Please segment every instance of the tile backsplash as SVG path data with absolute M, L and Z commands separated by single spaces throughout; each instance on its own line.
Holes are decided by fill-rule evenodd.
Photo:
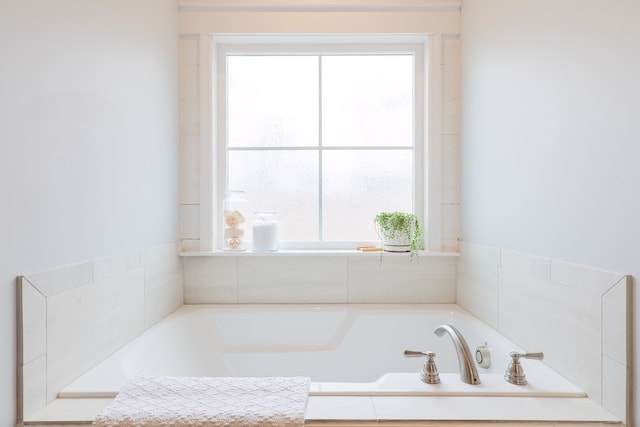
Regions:
M 530 352 L 543 351 L 545 356 L 544 362 L 587 392 L 588 396 L 623 421 L 627 418 L 626 402 L 630 392 L 629 365 L 627 358 L 629 322 L 628 295 L 630 291 L 629 276 L 552 259 L 531 256 L 502 249 L 465 242 L 460 243 L 461 254 L 457 267 L 457 304 L 475 315 Z
M 456 256 L 425 256 L 411 262 L 408 255 L 385 254 L 382 260 L 379 255 L 364 254 L 327 256 L 274 254 L 263 256 L 185 256 L 185 303 L 455 303 L 455 276 Z
M 20 416 L 24 418 L 32 415 L 55 398 L 58 391 L 78 376 L 183 304 L 183 273 L 177 242 L 128 253 L 94 259 L 42 272 L 24 275 L 18 278 L 19 339 L 18 346 L 18 377 Z

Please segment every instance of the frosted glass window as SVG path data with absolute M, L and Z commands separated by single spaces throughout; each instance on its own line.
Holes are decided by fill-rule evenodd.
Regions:
M 228 159 L 229 189 L 240 189 L 245 191 L 248 204 L 247 212 L 251 213 L 262 210 L 276 211 L 280 225 L 279 230 L 279 239 L 293 241 L 297 240 L 310 241 L 318 239 L 319 194 L 318 151 L 282 150 L 243 150 L 241 151 L 230 151 Z M 247 227 L 247 238 L 251 240 L 251 227 Z
M 357 241 L 366 236 L 374 240 L 376 235 L 373 225 L 373 219 L 378 212 L 390 210 L 412 212 L 413 177 L 411 168 L 412 152 L 407 150 L 334 150 L 323 152 L 323 213 L 323 238 L 332 241 Z
M 317 146 L 318 142 L 318 61 L 319 57 L 295 56 L 229 56 L 227 61 L 228 73 L 228 147 Z
M 413 146 L 413 57 L 408 55 L 375 56 L 323 56 L 322 61 L 322 125 L 323 145 L 328 146 Z
M 278 213 L 281 242 L 306 242 L 313 248 L 313 242 L 372 242 L 378 240 L 372 221 L 379 211 L 414 211 L 415 180 L 415 58 L 411 53 L 377 54 L 317 53 L 268 55 L 262 52 L 258 54 L 230 54 L 226 56 L 226 185 L 228 189 L 245 191 L 250 204 L 249 211 L 272 210 Z

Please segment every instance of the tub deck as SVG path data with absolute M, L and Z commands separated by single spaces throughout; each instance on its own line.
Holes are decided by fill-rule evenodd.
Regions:
M 483 397 L 446 396 L 437 398 L 422 396 L 310 396 L 305 415 L 305 427 L 347 427 L 402 426 L 497 427 L 531 426 L 596 427 L 610 427 L 621 424 L 619 420 L 587 398 L 492 397 L 489 402 Z M 48 425 L 65 426 L 90 425 L 93 420 L 112 400 L 108 398 L 68 398 L 55 400 L 23 423 L 27 425 Z
M 253 314 L 242 313 L 242 306 L 184 306 L 61 391 L 56 399 L 29 419 L 24 424 L 58 423 L 90 423 L 110 401 L 127 379 L 134 375 L 205 375 L 266 376 L 275 374 L 311 376 L 313 380 L 305 417 L 307 426 L 441 425 L 460 426 L 532 425 L 599 426 L 619 424 L 617 419 L 587 397 L 584 392 L 538 361 L 523 361 L 529 382 L 528 386 L 513 386 L 502 379 L 510 351 L 523 351 L 456 305 L 281 306 L 248 306 Z M 489 370 L 478 369 L 482 384 L 469 386 L 460 381 L 456 356 L 450 338 L 433 336 L 434 327 L 443 323 L 453 324 L 463 332 L 471 348 L 488 343 L 496 366 Z M 435 350 L 442 382 L 436 385 L 422 384 L 418 375 L 423 362 L 419 359 L 405 359 L 401 353 L 406 349 Z M 170 370 L 180 363 L 186 366 L 187 370 Z M 392 365 L 380 371 L 380 362 Z M 321 357 L 314 364 L 308 357 Z M 426 310 L 432 313 L 426 318 L 422 313 Z M 243 375 L 236 369 L 249 369 Z M 191 351 L 171 351 L 187 348 Z M 344 376 L 347 381 L 335 381 Z M 279 332 L 270 335 L 264 331 Z

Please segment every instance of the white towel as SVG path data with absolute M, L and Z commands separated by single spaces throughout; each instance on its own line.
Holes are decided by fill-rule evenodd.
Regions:
M 235 377 L 137 377 L 128 383 L 115 398 L 94 421 L 96 427 L 189 426 L 208 427 L 257 426 L 304 426 L 304 416 L 310 385 L 310 377 L 275 377 L 257 378 Z

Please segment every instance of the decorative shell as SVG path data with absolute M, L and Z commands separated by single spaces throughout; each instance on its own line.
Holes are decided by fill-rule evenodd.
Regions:
M 245 218 L 244 217 L 239 211 L 235 210 L 233 211 L 225 210 L 224 212 L 225 224 L 230 228 L 235 228 L 240 224 L 244 223 L 245 222 Z

